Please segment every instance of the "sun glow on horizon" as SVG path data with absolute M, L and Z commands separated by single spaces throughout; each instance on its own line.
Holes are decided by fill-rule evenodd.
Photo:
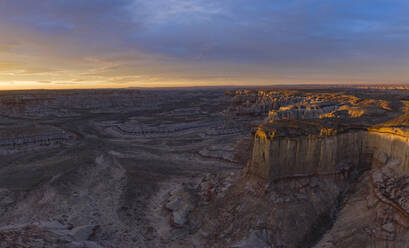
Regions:
M 196 0 L 190 1 L 157 0 L 91 1 L 76 0 L 60 1 L 5 0 L 0 2 L 0 89 L 51 89 L 207 86 L 226 85 L 256 85 L 322 83 L 409 83 L 409 38 L 406 34 L 409 18 L 405 10 L 409 9 L 409 1 L 399 0 L 386 4 L 367 0 L 361 1 L 346 0 L 338 4 L 330 4 L 321 0 L 312 5 L 305 0 L 295 2 L 262 0 L 256 5 L 240 0 L 240 4 L 234 4 L 230 1 Z

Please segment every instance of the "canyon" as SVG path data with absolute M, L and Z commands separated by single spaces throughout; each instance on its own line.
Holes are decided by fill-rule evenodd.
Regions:
M 258 88 L 209 88 L 33 91 L 5 91 L 0 93 L 0 247 L 264 247 L 406 247 L 409 242 L 409 91 L 406 86 L 305 86 Z

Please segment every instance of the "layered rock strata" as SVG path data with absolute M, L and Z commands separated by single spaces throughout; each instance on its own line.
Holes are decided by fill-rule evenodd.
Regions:
M 50 126 L 22 126 L 20 127 L 9 127 L 1 128 L 0 133 L 0 152 L 11 152 L 32 147 L 48 145 L 53 145 L 62 143 L 67 141 L 73 138 L 73 135 L 63 130 Z
M 292 177 L 314 175 L 321 175 L 342 173 L 346 173 L 352 168 L 357 168 L 366 169 L 370 168 L 371 160 L 374 154 L 378 152 L 384 152 L 390 157 L 401 161 L 399 168 L 403 173 L 409 173 L 409 137 L 391 133 L 387 133 L 381 129 L 363 130 L 349 130 L 338 134 L 336 130 L 326 129 L 320 129 L 318 134 L 301 134 L 297 135 L 297 130 L 290 130 L 294 133 L 285 133 L 284 135 L 282 131 L 268 131 L 261 128 L 255 133 L 255 142 L 253 150 L 253 154 L 248 169 L 248 173 L 267 179 L 277 179 L 287 177 Z

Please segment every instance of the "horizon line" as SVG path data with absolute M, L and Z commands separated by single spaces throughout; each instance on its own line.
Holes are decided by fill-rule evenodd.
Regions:
M 334 87 L 340 87 L 340 88 L 352 86 L 354 87 L 365 86 L 404 86 L 409 86 L 409 82 L 401 83 L 381 83 L 377 82 L 373 83 L 354 83 L 348 82 L 350 83 L 287 83 L 269 84 L 249 85 L 245 84 L 223 85 L 203 85 L 181 86 L 139 86 L 117 87 L 101 87 L 67 88 L 33 88 L 11 89 L 1 89 L 0 87 L 0 92 L 9 91 L 57 91 L 80 90 L 135 90 L 139 89 L 143 90 L 166 89 L 170 89 L 207 88 L 247 88 L 286 87 L 317 87 L 321 86 Z

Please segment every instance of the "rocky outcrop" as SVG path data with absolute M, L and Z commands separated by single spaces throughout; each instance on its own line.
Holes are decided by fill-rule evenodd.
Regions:
M 378 169 L 376 169 L 372 172 L 370 177 L 374 194 L 376 197 L 378 199 L 384 203 L 392 207 L 403 215 L 409 218 L 409 177 L 407 174 L 401 173 L 400 168 L 401 160 L 397 159 L 387 158 L 387 156 L 383 154 L 381 159 L 378 159 L 379 162 L 387 162 L 387 164 Z
M 233 96 L 232 104 L 228 110 L 228 112 L 238 116 L 243 115 L 260 116 L 264 116 L 268 114 L 270 110 L 277 109 L 281 107 L 296 104 L 302 102 L 305 98 L 301 96 L 296 96 L 289 94 L 284 94 L 280 91 L 268 91 L 260 90 L 256 91 L 244 90 L 238 90 L 229 94 L 232 98 Z
M 196 121 L 192 122 L 174 123 L 155 125 L 145 125 L 137 123 L 128 122 L 124 123 L 101 123 L 98 125 L 108 132 L 116 136 L 148 137 L 166 137 L 170 136 L 179 135 L 182 133 L 194 132 L 199 133 L 203 136 L 218 136 L 239 134 L 243 132 L 243 129 L 240 127 L 230 127 L 227 125 L 225 125 L 223 121 L 209 121 L 203 122 Z
M 214 159 L 218 160 L 222 160 L 228 162 L 234 163 L 238 163 L 238 162 L 235 157 L 235 151 L 234 147 L 230 147 L 220 146 L 215 145 L 215 146 L 206 147 L 199 151 L 198 154 L 199 155 L 204 158 Z
M 177 227 L 182 227 L 189 222 L 189 216 L 190 212 L 194 209 L 195 205 L 195 196 L 188 187 L 184 186 L 186 187 L 181 188 L 177 188 L 170 192 L 169 193 L 169 197 L 165 205 L 166 209 L 168 209 L 171 213 L 170 218 L 170 222 L 172 226 Z
M 217 128 L 212 128 L 208 129 L 205 133 L 209 136 L 220 136 L 225 135 L 238 134 L 242 132 L 243 131 L 239 128 L 231 127 L 233 128 L 216 127 Z
M 17 127 L 6 127 L 1 129 L 0 134 L 0 153 L 8 153 L 17 151 L 30 149 L 41 146 L 47 146 L 59 144 L 68 141 L 73 138 L 73 135 L 63 130 L 50 126 L 21 126 Z
M 103 248 L 98 243 L 88 240 L 92 234 L 92 230 L 95 230 L 96 226 L 91 226 L 88 228 L 74 228 L 63 225 L 57 222 L 38 222 L 29 224 L 7 226 L 0 228 L 0 247 L 9 247 L 30 248 L 53 247 L 76 248 Z
M 256 134 L 252 157 L 248 167 L 248 173 L 257 176 L 268 179 L 276 179 L 289 177 L 306 176 L 320 174 L 334 174 L 348 171 L 351 167 L 360 165 L 366 158 L 361 151 L 364 145 L 362 137 L 363 132 L 353 132 L 331 136 L 319 137 L 313 136 L 295 137 L 293 138 L 270 135 L 259 129 Z
M 256 132 L 253 154 L 248 166 L 248 173 L 254 175 L 268 179 L 276 179 L 290 177 L 318 175 L 344 174 L 349 172 L 352 168 L 365 169 L 370 168 L 372 158 L 374 153 L 381 152 L 385 152 L 387 156 L 401 161 L 399 167 L 402 172 L 409 173 L 409 138 L 398 134 L 388 133 L 383 129 L 361 130 L 350 130 L 340 133 L 335 130 L 327 129 L 321 129 L 318 135 L 313 134 L 296 136 L 300 133 L 285 134 L 281 131 L 267 131 L 260 129 Z
M 402 162 L 398 159 L 393 159 L 388 157 L 385 153 L 380 152 L 375 154 L 372 166 L 372 170 L 367 172 L 362 176 L 340 212 L 337 215 L 334 225 L 314 247 L 319 248 L 352 247 L 406 247 L 409 241 L 409 237 L 408 192 L 408 187 L 409 179 L 407 174 L 403 174 L 399 167 Z
M 309 92 L 305 90 L 301 91 L 291 90 L 277 90 L 238 90 L 228 94 L 232 99 L 232 105 L 227 109 L 227 113 L 238 116 L 268 116 L 267 121 L 298 119 L 342 118 L 358 118 L 365 114 L 376 115 L 385 114 L 385 111 L 391 111 L 387 101 L 370 99 L 371 100 L 364 100 L 351 94 L 345 94 L 341 93 L 335 94 L 331 94 L 323 92 Z
M 290 119 L 314 119 L 321 118 L 326 115 L 339 109 L 339 106 L 335 105 L 331 106 L 327 106 L 322 108 L 312 109 L 300 108 L 302 109 L 288 109 L 275 111 L 271 111 L 269 114 L 268 120 L 273 120 L 273 121 L 277 120 Z
M 205 243 L 204 247 L 308 247 L 319 238 L 320 233 L 328 227 L 334 215 L 336 207 L 339 201 L 339 195 L 343 193 L 347 185 L 346 180 L 333 178 L 319 178 L 315 177 L 269 183 L 233 174 L 221 180 L 214 180 L 204 179 L 198 188 L 201 199 L 194 210 L 189 214 L 190 224 L 190 230 L 198 239 L 202 239 Z

